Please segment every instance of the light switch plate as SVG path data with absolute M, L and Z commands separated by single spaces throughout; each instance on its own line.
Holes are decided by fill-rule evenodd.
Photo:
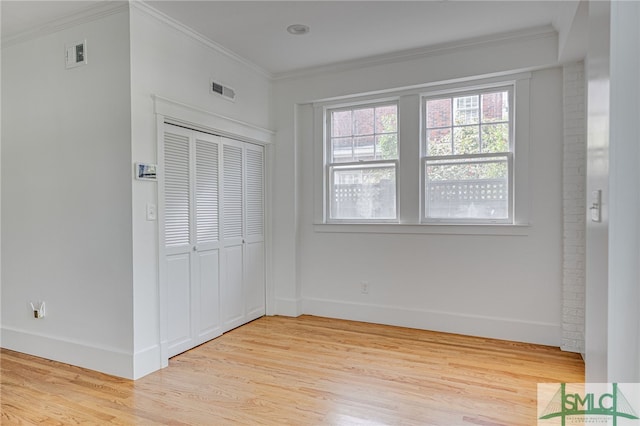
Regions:
M 146 219 L 149 221 L 153 221 L 157 220 L 157 206 L 154 204 L 148 203 L 146 206 Z

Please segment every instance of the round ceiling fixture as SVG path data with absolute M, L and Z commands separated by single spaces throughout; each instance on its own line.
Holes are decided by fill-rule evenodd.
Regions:
M 303 35 L 309 33 L 310 29 L 309 26 L 301 24 L 294 24 L 287 27 L 287 32 L 293 35 Z

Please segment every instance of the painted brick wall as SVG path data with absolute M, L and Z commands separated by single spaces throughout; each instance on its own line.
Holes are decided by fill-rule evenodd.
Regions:
M 585 249 L 586 245 L 585 234 L 586 206 L 586 152 L 585 87 L 584 62 L 565 65 L 563 69 L 564 129 L 563 164 L 563 273 L 562 350 L 574 352 L 584 353 L 585 295 Z

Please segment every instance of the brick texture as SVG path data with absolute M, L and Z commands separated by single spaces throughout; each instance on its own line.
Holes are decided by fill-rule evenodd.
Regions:
M 563 198 L 563 249 L 562 312 L 562 350 L 573 352 L 584 353 L 585 295 L 585 250 L 586 246 L 585 233 L 586 207 L 586 158 L 585 85 L 584 62 L 565 65 L 563 69 L 563 103 L 564 125 L 562 194 Z

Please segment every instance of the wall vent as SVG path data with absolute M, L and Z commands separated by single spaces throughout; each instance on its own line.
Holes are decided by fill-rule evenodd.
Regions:
M 236 96 L 235 90 L 218 82 L 211 80 L 209 88 L 210 88 L 210 93 L 218 95 L 228 100 L 234 101 Z

